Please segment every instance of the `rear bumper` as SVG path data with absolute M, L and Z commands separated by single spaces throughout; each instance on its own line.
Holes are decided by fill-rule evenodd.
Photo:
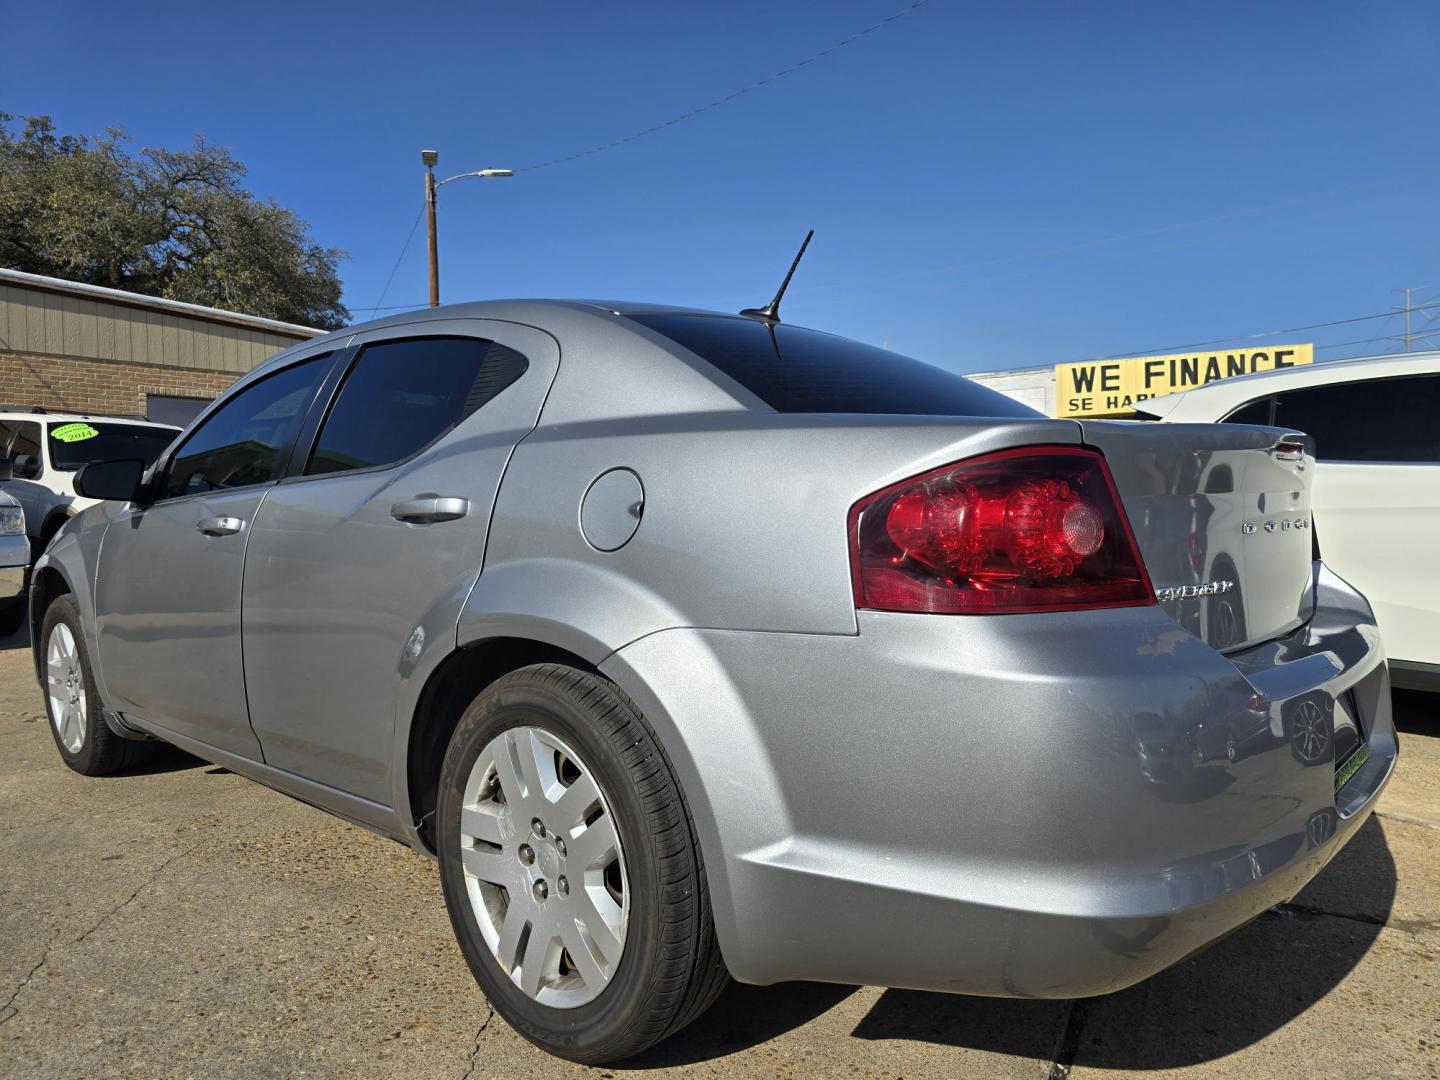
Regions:
M 655 722 L 692 804 L 710 875 L 722 950 L 735 977 L 753 983 L 814 979 L 1006 996 L 1067 997 L 1112 992 L 1161 970 L 1299 891 L 1354 834 L 1393 768 L 1396 750 L 1383 652 L 1368 605 L 1348 585 L 1321 569 L 1316 618 L 1289 637 L 1228 657 L 1216 653 L 1155 608 L 969 619 L 861 612 L 859 636 L 786 635 L 678 630 L 652 635 L 621 650 L 603 665 Z M 1293 745 L 1293 716 L 1304 701 L 1329 709 L 1347 690 L 1364 715 L 1369 759 L 1336 793 L 1334 758 Z M 1234 757 L 1202 750 L 1226 724 L 1238 731 Z

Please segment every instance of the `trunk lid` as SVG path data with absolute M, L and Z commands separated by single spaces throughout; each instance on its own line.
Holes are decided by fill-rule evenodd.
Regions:
M 1308 621 L 1313 608 L 1312 535 L 1309 489 L 1315 464 L 1306 436 L 1290 436 L 1306 445 L 1303 455 L 1276 450 L 1281 430 L 1246 425 L 1174 424 L 1080 420 L 1084 441 L 1104 453 L 1162 607 L 1185 628 L 1217 649 L 1230 650 L 1272 639 Z

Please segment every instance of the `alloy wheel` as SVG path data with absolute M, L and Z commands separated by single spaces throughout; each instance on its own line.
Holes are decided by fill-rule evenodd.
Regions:
M 574 1008 L 594 1000 L 614 978 L 624 947 L 629 911 L 625 861 L 613 815 L 591 770 L 557 735 L 538 727 L 521 726 L 502 731 L 482 749 L 468 775 L 461 799 L 460 843 L 465 885 L 480 932 L 499 966 L 529 998 L 553 1008 Z
M 78 753 L 84 743 L 87 721 L 87 695 L 76 642 L 70 627 L 65 622 L 58 622 L 52 629 L 46 651 L 46 683 L 51 719 L 60 742 L 69 753 Z

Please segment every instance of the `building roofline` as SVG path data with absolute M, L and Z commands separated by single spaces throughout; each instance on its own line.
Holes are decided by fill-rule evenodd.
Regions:
M 77 282 L 0 267 L 0 284 L 9 284 L 38 291 L 79 296 L 123 306 L 168 313 L 303 339 L 319 336 L 327 332 L 321 329 L 210 307 Z

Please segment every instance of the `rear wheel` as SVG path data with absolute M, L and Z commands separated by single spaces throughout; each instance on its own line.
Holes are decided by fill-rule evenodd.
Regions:
M 520 1034 L 550 1052 L 592 1065 L 632 1056 L 684 1026 L 708 1006 L 728 981 L 717 947 L 700 853 L 683 796 L 652 732 L 633 703 L 603 677 L 553 664 L 514 671 L 487 688 L 466 711 L 452 737 L 442 771 L 437 813 L 442 883 L 453 926 L 474 975 L 494 1007 Z
M 47 609 L 41 630 L 46 706 L 52 735 L 63 760 L 73 770 L 89 776 L 104 775 L 130 767 L 149 755 L 156 744 L 126 739 L 114 734 L 101 716 L 99 698 L 84 641 L 78 610 L 71 595 L 62 595 Z

